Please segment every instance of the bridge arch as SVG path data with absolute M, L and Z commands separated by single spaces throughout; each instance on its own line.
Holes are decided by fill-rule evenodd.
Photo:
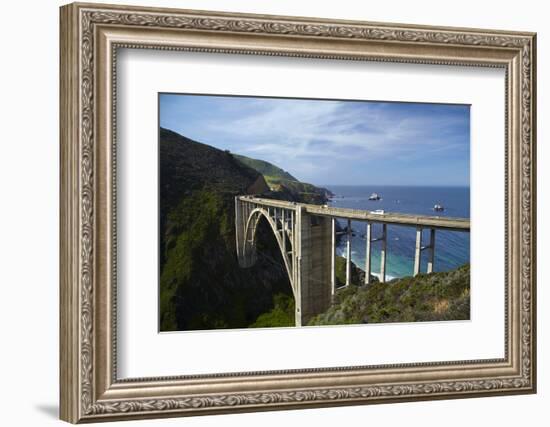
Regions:
M 269 210 L 263 207 L 256 207 L 248 212 L 244 228 L 243 243 L 242 247 L 244 263 L 248 267 L 255 263 L 257 254 L 256 253 L 257 228 L 261 219 L 264 218 L 270 226 L 278 245 L 289 279 L 294 297 L 297 298 L 297 290 L 295 284 L 292 259 L 289 255 L 292 251 L 292 232 L 287 225 L 287 220 L 281 216 L 272 216 Z
M 295 302 L 295 312 L 296 326 L 306 325 L 313 316 L 325 311 L 330 305 L 331 297 L 331 264 L 330 260 L 331 240 L 331 219 L 320 216 L 313 217 L 306 212 L 304 205 L 286 201 L 266 200 L 245 196 L 236 196 L 235 202 L 236 249 L 239 265 L 244 268 L 251 267 L 257 260 L 257 231 L 259 222 L 263 217 L 270 226 L 279 247 L 290 282 Z

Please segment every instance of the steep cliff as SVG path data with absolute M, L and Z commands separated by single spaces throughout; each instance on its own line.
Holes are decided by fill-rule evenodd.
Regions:
M 234 199 L 235 195 L 264 193 L 270 191 L 261 174 L 238 161 L 229 153 L 189 139 L 165 129 L 160 130 L 160 255 L 160 325 L 162 331 L 246 327 L 255 321 L 258 316 L 274 307 L 273 294 L 291 294 L 290 285 L 274 237 L 266 224 L 260 223 L 258 242 L 259 260 L 253 268 L 239 269 L 235 254 Z

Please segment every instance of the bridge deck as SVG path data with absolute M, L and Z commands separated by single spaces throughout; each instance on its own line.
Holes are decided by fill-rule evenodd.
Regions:
M 340 218 L 381 223 L 442 229 L 470 232 L 470 220 L 466 218 L 460 218 L 437 216 L 414 215 L 388 212 L 383 213 L 376 213 L 372 211 L 318 205 L 306 204 L 249 196 L 240 196 L 239 199 L 244 202 L 255 203 L 260 205 L 291 210 L 295 210 L 297 206 L 303 206 L 307 213 L 314 215 Z

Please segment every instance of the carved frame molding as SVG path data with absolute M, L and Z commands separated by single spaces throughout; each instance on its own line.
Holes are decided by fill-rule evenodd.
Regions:
M 313 19 L 85 4 L 71 4 L 61 8 L 61 296 L 61 419 L 74 422 L 230 412 L 474 396 L 507 393 L 532 393 L 536 390 L 535 291 L 535 211 L 535 34 Z M 507 293 L 505 358 L 501 360 L 467 361 L 372 367 L 356 367 L 167 378 L 149 378 L 121 381 L 116 379 L 116 256 L 116 188 L 113 178 L 116 168 L 115 134 L 116 128 L 116 52 L 119 47 L 325 58 L 336 59 L 504 67 L 507 73 L 507 129 L 506 224 Z M 289 388 L 285 383 L 291 379 L 300 386 Z

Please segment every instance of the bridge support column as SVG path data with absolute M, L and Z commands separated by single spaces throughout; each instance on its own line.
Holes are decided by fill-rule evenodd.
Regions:
M 295 312 L 296 326 L 307 325 L 310 319 L 330 307 L 332 290 L 331 280 L 332 226 L 331 219 L 317 216 L 313 217 L 307 214 L 304 206 L 297 206 L 296 211 L 294 241 L 296 254 L 294 271 L 296 308 Z
M 414 270 L 413 275 L 415 276 L 419 274 L 420 270 L 421 259 L 422 241 L 422 227 L 417 227 L 416 232 L 415 258 L 414 261 Z
M 428 246 L 422 246 L 422 234 L 423 230 L 422 227 L 417 227 L 414 268 L 414 277 L 420 273 L 421 263 L 421 253 L 425 250 L 429 250 L 429 255 L 427 262 L 427 272 L 428 274 L 433 272 L 434 265 L 435 251 L 435 228 L 430 228 L 430 240 Z
M 347 229 L 346 252 L 346 281 L 345 286 L 350 286 L 351 280 L 351 244 L 352 236 L 351 221 L 349 218 L 347 221 Z
M 244 232 L 246 219 L 244 215 L 243 207 L 243 203 L 239 199 L 239 197 L 235 197 L 235 219 L 236 241 L 236 250 L 238 259 L 240 264 L 244 257 Z
M 303 263 L 306 267 L 309 263 L 309 247 L 310 243 L 309 226 L 309 218 L 305 215 L 305 211 L 301 205 L 296 208 L 294 230 L 293 235 L 294 239 L 293 243 L 294 253 L 293 265 L 295 302 L 295 326 L 303 326 L 302 294 L 302 289 L 307 279 L 302 276 L 304 268 Z
M 286 256 L 287 253 L 286 248 L 286 244 L 287 236 L 286 238 L 287 227 L 285 213 L 285 211 L 286 210 L 282 209 L 282 221 L 281 232 L 283 247 L 283 252 Z
M 380 270 L 380 279 L 379 279 L 381 283 L 384 283 L 386 279 L 386 262 L 387 240 L 387 224 L 383 222 L 382 227 L 382 235 L 380 239 L 381 241 L 381 250 L 380 257 L 381 261 Z
M 429 256 L 427 266 L 427 273 L 432 273 L 434 268 L 435 248 L 435 229 L 433 228 L 431 229 L 430 230 L 430 236 L 429 251 L 430 249 Z
M 371 257 L 372 235 L 372 223 L 367 222 L 366 229 L 366 249 L 365 272 L 365 277 L 364 284 L 371 284 Z
M 387 224 L 382 222 L 382 232 L 380 237 L 376 238 L 372 238 L 372 223 L 367 221 L 366 236 L 366 250 L 365 273 L 365 278 L 364 283 L 368 285 L 371 281 L 371 271 L 372 243 L 375 242 L 381 241 L 380 256 L 380 282 L 384 283 L 386 278 L 386 263 L 387 241 Z

